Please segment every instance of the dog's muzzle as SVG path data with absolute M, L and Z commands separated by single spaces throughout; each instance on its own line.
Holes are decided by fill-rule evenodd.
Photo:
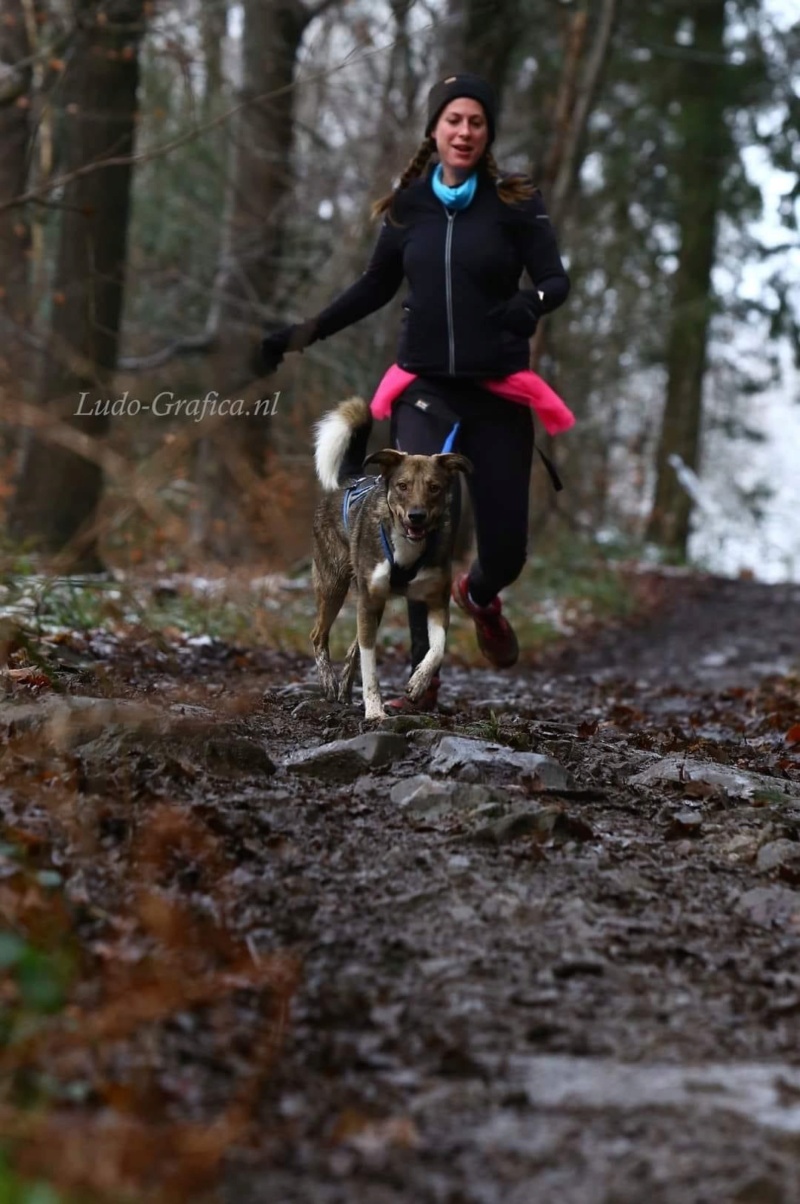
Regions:
M 403 528 L 405 537 L 411 541 L 415 542 L 423 540 L 428 533 L 426 523 L 428 518 L 428 514 L 426 510 L 408 511 L 408 513 L 403 521 Z

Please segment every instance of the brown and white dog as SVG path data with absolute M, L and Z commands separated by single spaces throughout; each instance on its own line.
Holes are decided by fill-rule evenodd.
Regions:
M 385 717 L 376 671 L 376 635 L 389 596 L 402 595 L 428 604 L 429 651 L 409 679 L 405 694 L 414 702 L 426 691 L 443 660 L 449 617 L 452 548 L 451 487 L 458 472 L 471 472 L 471 463 L 461 454 L 411 455 L 386 447 L 363 460 L 363 468 L 374 465 L 377 475 L 357 478 L 371 423 L 368 404 L 360 398 L 351 398 L 323 417 L 315 430 L 315 459 L 317 476 L 325 492 L 316 509 L 313 527 L 313 578 L 317 611 L 311 638 L 323 691 L 329 700 L 351 701 L 356 656 L 359 652 L 366 720 L 377 720 Z M 348 650 L 338 684 L 329 654 L 329 634 L 352 582 L 355 586 L 357 609 L 357 637 Z

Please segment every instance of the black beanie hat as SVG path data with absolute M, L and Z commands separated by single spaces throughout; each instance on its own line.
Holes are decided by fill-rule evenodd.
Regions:
M 480 76 L 470 73 L 462 73 L 447 76 L 431 88 L 428 97 L 428 116 L 425 132 L 426 137 L 431 135 L 442 110 L 453 100 L 464 97 L 475 100 L 481 104 L 486 115 L 489 137 L 489 145 L 494 141 L 495 135 L 496 102 L 494 92 L 490 84 Z

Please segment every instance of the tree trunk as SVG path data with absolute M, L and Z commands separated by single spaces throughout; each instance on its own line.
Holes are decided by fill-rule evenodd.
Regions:
M 514 55 L 518 49 L 524 30 L 524 20 L 521 0 L 496 0 L 488 9 L 485 0 L 449 0 L 446 21 L 443 25 L 440 58 L 440 75 L 464 70 L 476 73 L 491 82 L 500 106 L 508 79 Z
M 573 198 L 583 158 L 588 126 L 609 56 L 618 12 L 618 0 L 602 0 L 591 21 L 586 6 L 572 14 L 567 27 L 562 67 L 552 115 L 552 130 L 546 154 L 534 177 L 545 198 L 552 223 L 557 230 L 562 227 Z M 545 370 L 551 384 L 557 389 L 558 351 L 548 319 L 539 323 L 530 344 L 530 368 L 536 372 Z M 557 509 L 557 496 L 543 474 L 536 474 L 532 488 L 532 506 L 539 514 L 537 525 L 542 525 L 549 513 Z M 542 440 L 548 454 L 555 462 L 559 455 L 551 437 L 545 435 Z
M 618 11 L 618 0 L 602 0 L 590 41 L 589 14 L 584 8 L 573 15 L 568 28 L 563 67 L 554 110 L 552 139 L 536 181 L 543 191 L 553 225 L 557 228 L 561 226 L 568 211 L 580 169 L 587 128 L 611 48 L 611 41 Z M 545 323 L 540 323 L 531 345 L 530 367 L 537 372 L 545 350 Z
M 297 0 L 244 0 L 241 99 L 248 102 L 239 114 L 233 130 L 232 157 L 223 242 L 210 322 L 215 332 L 215 351 L 212 357 L 213 377 L 222 396 L 245 398 L 247 410 L 272 382 L 254 379 L 253 356 L 260 337 L 264 315 L 273 300 L 280 271 L 283 239 L 291 198 L 294 107 L 293 80 L 302 37 L 309 22 L 331 4 L 331 0 L 322 0 L 313 8 Z M 271 418 L 253 413 L 228 420 L 198 442 L 194 476 L 204 503 L 197 516 L 194 535 L 208 550 L 224 559 L 252 554 L 251 521 L 245 495 L 247 483 L 263 473 Z
M 3 149 L 0 159 L 0 202 L 10 201 L 25 191 L 31 145 L 31 99 L 32 71 L 29 63 L 30 45 L 22 0 L 0 0 L 0 145 Z M 25 208 L 10 208 L 0 213 L 0 380 L 24 382 L 27 376 L 25 366 L 30 357 L 21 337 L 30 323 L 30 231 Z
M 223 48 L 227 25 L 227 0 L 222 0 L 218 3 L 205 5 L 201 9 L 199 16 L 205 78 L 202 105 L 202 118 L 206 122 L 213 116 L 216 104 L 221 96 L 223 83 Z
M 74 417 L 83 391 L 90 400 L 105 397 L 115 368 L 123 296 L 132 166 L 119 165 L 75 175 L 65 186 L 54 283 L 50 347 L 42 373 L 41 395 L 43 403 L 96 438 L 106 433 L 108 416 Z M 133 151 L 138 79 L 138 44 L 143 31 L 143 0 L 116 0 L 101 4 L 80 0 L 76 8 L 77 31 L 63 82 L 62 168 L 68 173 L 111 156 L 127 156 Z M 76 568 L 99 568 L 92 522 L 104 486 L 100 465 L 36 437 L 27 447 L 11 520 L 12 536 L 32 539 L 46 551 L 60 551 L 73 541 Z
M 696 27 L 691 52 L 680 73 L 678 133 L 680 140 L 675 166 L 678 182 L 680 247 L 669 322 L 666 399 L 656 463 L 657 481 L 647 536 L 682 558 L 686 553 L 693 502 L 677 478 L 675 456 L 695 472 L 698 466 L 704 377 L 707 365 L 708 330 L 713 307 L 712 274 L 721 186 L 730 144 L 725 119 L 727 69 L 724 62 L 725 0 L 703 0 L 690 10 Z M 694 60 L 702 54 L 702 64 Z

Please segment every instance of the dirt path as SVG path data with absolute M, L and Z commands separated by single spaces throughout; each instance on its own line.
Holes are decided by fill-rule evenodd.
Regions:
M 397 778 L 430 768 L 428 747 L 338 794 L 312 786 L 274 815 L 291 848 L 263 867 L 281 901 L 269 937 L 304 946 L 304 980 L 290 1043 L 264 1117 L 274 1134 L 269 1164 L 237 1179 L 259 1198 L 293 1201 L 473 1201 L 483 1204 L 559 1200 L 585 1204 L 631 1201 L 789 1201 L 798 1199 L 800 971 L 800 774 L 781 737 L 800 715 L 800 645 L 799 590 L 712 581 L 676 593 L 673 608 L 638 628 L 611 633 L 525 676 L 453 675 L 453 727 L 495 718 L 476 734 L 551 755 L 573 773 L 577 793 L 551 797 L 564 819 L 553 828 L 492 823 L 489 805 L 476 823 L 469 809 L 409 815 L 387 797 Z M 636 787 L 629 779 L 669 757 L 708 760 L 773 775 L 788 798 L 750 798 L 700 781 Z M 295 708 L 291 691 L 274 705 Z M 521 812 L 533 797 L 522 787 Z
M 177 773 L 174 729 L 169 774 L 164 751 L 128 742 L 124 798 L 113 795 L 106 773 L 110 750 L 87 738 L 72 751 L 101 804 L 106 837 L 81 888 L 105 907 L 124 867 L 132 808 L 141 825 L 163 788 L 213 834 L 227 867 L 222 891 L 178 863 L 162 872 L 162 889 L 206 911 L 216 906 L 258 959 L 283 950 L 297 959 L 301 974 L 281 1055 L 265 1083 L 255 1147 L 228 1157 L 225 1199 L 282 1204 L 593 1204 L 791 1204 L 800 1198 L 800 749 L 784 738 L 800 717 L 800 588 L 675 579 L 666 605 L 644 624 L 603 633 L 516 675 L 452 669 L 436 725 L 396 721 L 361 748 L 321 759 L 318 745 L 365 734 L 358 712 L 322 704 L 306 659 L 264 655 L 257 664 L 211 647 L 182 664 L 136 657 L 122 673 L 128 702 L 169 708 L 201 732 L 200 777 Z M 244 1020 L 210 1035 L 189 1009 L 173 1023 L 157 1079 L 174 1115 L 209 1116 L 247 1068 Z M 209 749 L 215 723 L 236 746 Z M 277 772 L 259 764 L 255 748 L 266 748 Z M 400 684 L 401 666 L 383 670 Z

